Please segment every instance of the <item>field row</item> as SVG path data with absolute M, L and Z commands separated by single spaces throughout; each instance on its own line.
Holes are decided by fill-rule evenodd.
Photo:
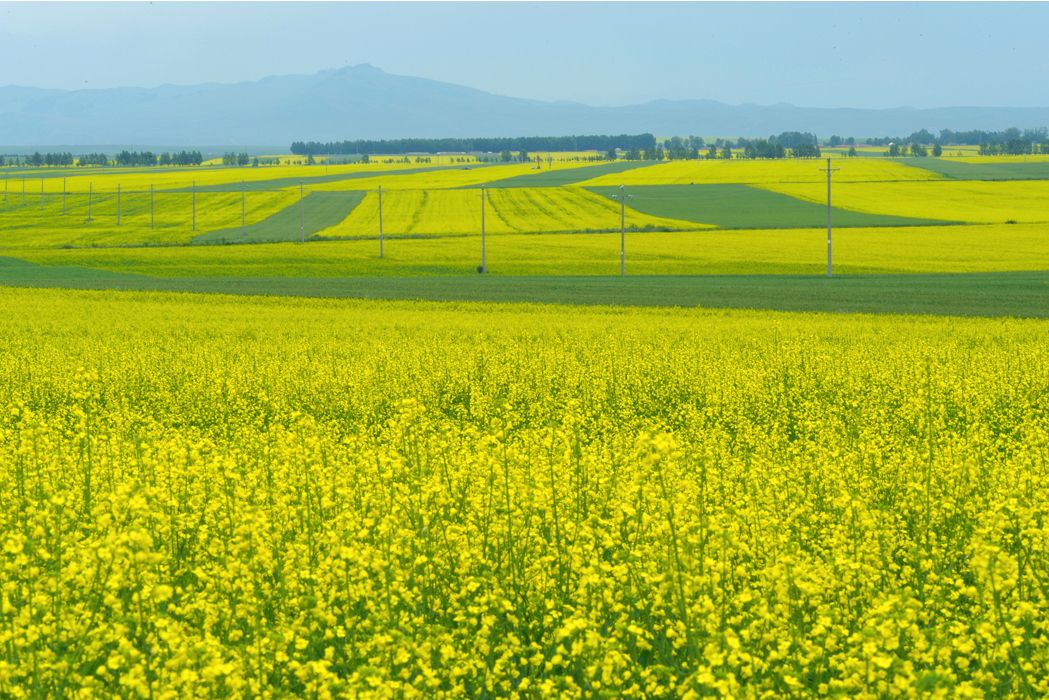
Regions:
M 0 696 L 283 697 L 505 697 L 895 697 L 916 689 L 942 697 L 1044 697 L 1049 695 L 1049 597 L 1044 584 L 1049 541 L 1048 322 L 675 310 L 412 303 L 0 289 L 0 516 L 2 600 L 0 607 Z
M 48 265 L 68 265 L 161 276 L 310 277 L 395 276 L 472 273 L 480 262 L 481 240 L 475 235 L 428 238 L 387 237 L 384 258 L 380 261 L 377 235 L 365 240 L 322 241 L 263 245 L 83 248 L 0 248 L 0 254 Z M 885 273 L 980 272 L 1021 270 L 1049 270 L 1049 247 L 1045 225 L 1010 225 L 840 229 L 833 234 L 836 269 L 842 273 Z M 817 229 L 627 233 L 627 270 L 631 274 L 822 274 L 826 266 L 826 231 Z M 488 237 L 486 244 L 489 272 L 498 275 L 609 275 L 618 273 L 619 234 L 558 234 L 542 235 L 505 233 Z
M 298 240 L 303 233 L 332 239 L 379 235 L 379 197 L 378 192 L 321 188 L 307 191 L 302 205 L 298 187 L 273 191 L 161 192 L 109 192 L 54 194 L 0 201 L 0 247 L 34 247 L 185 243 L 195 240 L 236 241 Z M 959 223 L 1049 223 L 1049 181 L 958 182 L 942 181 L 839 183 L 834 187 L 832 219 L 836 227 L 902 226 Z M 696 230 L 706 228 L 814 228 L 826 225 L 826 185 L 819 183 L 751 185 L 645 185 L 628 187 L 625 226 L 635 230 Z M 485 228 L 490 234 L 607 231 L 620 227 L 619 187 L 488 188 L 485 200 Z M 479 233 L 481 225 L 480 189 L 383 190 L 383 231 L 390 235 L 453 235 Z M 299 222 L 304 215 L 310 222 L 304 231 Z

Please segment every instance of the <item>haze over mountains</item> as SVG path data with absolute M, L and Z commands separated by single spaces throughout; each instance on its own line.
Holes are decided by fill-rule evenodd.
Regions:
M 502 96 L 467 87 L 415 77 L 393 75 L 367 64 L 309 74 L 276 76 L 253 82 L 65 91 L 24 87 L 0 87 L 0 146 L 112 145 L 167 146 L 275 146 L 284 149 L 294 140 L 321 141 L 417 137 L 546 136 L 610 133 L 653 133 L 658 135 L 761 136 L 792 130 L 857 137 L 906 135 L 918 130 L 1033 128 L 1049 125 L 1049 108 L 974 107 L 861 109 L 799 107 L 791 105 L 729 105 L 710 100 L 662 100 L 622 107 L 596 107 L 574 102 L 548 102 Z

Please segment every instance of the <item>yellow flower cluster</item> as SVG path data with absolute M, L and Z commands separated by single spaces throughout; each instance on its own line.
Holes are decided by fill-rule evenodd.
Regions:
M 0 697 L 698 697 L 707 696 L 988 697 L 1049 695 L 1049 352 L 1047 322 L 461 304 L 362 302 L 2 289 L 0 310 Z

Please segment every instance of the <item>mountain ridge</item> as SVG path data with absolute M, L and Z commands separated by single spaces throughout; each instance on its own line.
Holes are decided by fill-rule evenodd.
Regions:
M 705 98 L 682 100 L 659 99 L 625 106 L 593 106 L 569 100 L 543 101 L 495 94 L 463 85 L 389 73 L 368 63 L 305 74 L 274 75 L 251 81 L 144 87 L 58 89 L 11 85 L 0 87 L 0 144 L 15 146 L 124 143 L 181 146 L 201 145 L 288 144 L 296 140 L 327 141 L 421 137 L 554 136 L 607 133 L 654 133 L 658 135 L 761 136 L 792 130 L 857 137 L 904 136 L 916 130 L 1033 128 L 1049 125 L 1049 108 L 1015 107 L 862 108 L 804 107 L 784 103 L 732 105 Z

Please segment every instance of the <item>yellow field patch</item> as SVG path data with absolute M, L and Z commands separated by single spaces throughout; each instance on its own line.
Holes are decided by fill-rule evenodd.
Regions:
M 374 177 L 370 177 L 316 184 L 310 186 L 312 190 L 327 191 L 362 190 L 375 190 L 381 185 L 384 190 L 404 189 L 444 189 L 464 187 L 478 187 L 483 184 L 518 176 L 546 173 L 551 171 L 545 165 L 540 169 L 536 169 L 534 163 L 513 163 L 507 164 L 480 166 L 465 166 L 427 172 L 400 175 L 395 172 L 378 174 Z M 554 164 L 553 171 L 588 166 L 594 163 L 580 162 Z
M 115 193 L 118 185 L 124 190 L 147 191 L 151 185 L 156 189 L 188 189 L 194 184 L 199 187 L 292 178 L 301 179 L 309 185 L 310 178 L 331 175 L 371 172 L 379 174 L 423 167 L 436 167 L 436 164 L 373 163 L 369 164 L 327 165 L 322 163 L 313 166 L 205 167 L 122 169 L 97 168 L 69 169 L 62 171 L 40 171 L 45 177 L 25 176 L 17 171 L 9 172 L 0 176 L 0 200 L 6 188 L 9 199 L 20 197 L 23 177 L 27 194 L 39 196 L 42 186 L 47 194 L 57 194 L 63 192 L 63 185 L 68 191 L 87 193 L 90 185 L 98 193 Z M 69 173 L 64 178 L 53 176 L 59 172 Z
M 942 181 L 898 183 L 840 183 L 833 186 L 833 202 L 835 206 L 862 212 L 979 223 L 1030 222 L 1049 222 L 1049 181 Z M 826 199 L 826 187 L 819 183 L 766 184 L 762 188 L 814 202 L 824 203 Z
M 255 245 L 146 248 L 0 250 L 0 254 L 49 265 L 72 265 L 164 276 L 196 276 L 319 277 L 471 273 L 480 258 L 479 234 L 463 236 L 415 239 L 386 239 L 384 260 L 379 260 L 376 239 Z M 997 225 L 841 229 L 834 232 L 835 269 L 843 273 L 914 273 L 981 272 L 1049 269 L 1049 232 L 1044 225 Z M 820 274 L 825 269 L 826 231 L 821 229 L 627 233 L 627 266 L 630 274 Z M 605 275 L 618 273 L 619 234 L 506 234 L 488 238 L 487 255 L 492 274 L 572 275 Z M 377 236 L 377 230 L 341 230 L 345 234 Z
M 966 154 L 961 156 L 955 155 L 955 147 L 951 146 L 944 149 L 943 159 L 974 164 L 1026 163 L 1040 163 L 1049 162 L 1049 154 L 1008 155 L 983 156 Z
M 620 224 L 620 206 L 614 201 L 578 188 L 508 188 L 487 190 L 485 206 L 485 226 L 488 233 L 500 233 L 603 230 L 618 228 Z M 480 232 L 481 223 L 481 201 L 479 189 L 458 190 L 392 190 L 383 193 L 383 225 L 386 234 L 451 234 Z M 378 233 L 378 193 L 369 193 L 358 207 L 341 223 L 317 234 L 323 237 L 373 235 Z M 693 223 L 651 216 L 627 209 L 626 221 L 628 227 L 663 227 L 679 229 L 705 228 Z
M 620 173 L 603 175 L 581 183 L 581 186 L 733 183 L 746 184 L 757 184 L 791 182 L 825 182 L 825 175 L 821 170 L 827 163 L 822 159 L 784 159 L 780 160 L 703 160 L 673 161 L 639 168 Z M 840 169 L 833 175 L 837 181 L 860 181 L 931 180 L 940 178 L 939 174 L 893 161 L 870 158 L 835 159 L 835 167 Z

